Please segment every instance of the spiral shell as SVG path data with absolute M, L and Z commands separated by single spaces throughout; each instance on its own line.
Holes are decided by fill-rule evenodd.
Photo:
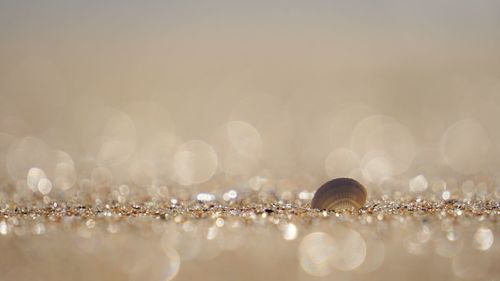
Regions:
M 336 178 L 322 185 L 316 192 L 312 200 L 311 205 L 312 208 L 331 210 L 340 210 L 354 208 L 359 209 L 365 205 L 367 198 L 367 192 L 364 186 L 355 180 L 350 178 Z

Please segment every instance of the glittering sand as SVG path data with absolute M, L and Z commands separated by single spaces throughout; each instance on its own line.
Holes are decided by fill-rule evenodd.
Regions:
M 309 280 L 336 278 L 351 280 L 373 280 L 392 279 L 419 280 L 423 276 L 409 273 L 424 272 L 428 280 L 486 280 L 498 276 L 499 236 L 500 202 L 475 200 L 440 200 L 372 201 L 359 210 L 347 210 L 340 212 L 311 209 L 307 200 L 263 202 L 249 200 L 250 196 L 247 200 L 243 199 L 226 202 L 193 200 L 166 202 L 154 201 L 124 204 L 114 201 L 85 204 L 62 202 L 43 203 L 27 206 L 8 204 L 0 209 L 0 239 L 3 280 L 25 280 L 35 278 L 42 280 L 87 280 L 91 279 L 108 280 L 190 280 L 194 279 L 215 280 L 264 280 L 268 279 Z

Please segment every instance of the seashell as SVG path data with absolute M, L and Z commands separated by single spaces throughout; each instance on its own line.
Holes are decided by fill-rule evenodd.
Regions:
M 367 192 L 365 187 L 355 180 L 350 178 L 337 178 L 323 184 L 316 192 L 312 200 L 311 205 L 312 208 L 327 210 L 339 210 L 355 208 L 358 209 L 365 205 L 367 198 Z

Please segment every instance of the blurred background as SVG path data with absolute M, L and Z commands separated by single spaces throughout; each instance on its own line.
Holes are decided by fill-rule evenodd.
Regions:
M 408 179 L 415 179 L 416 191 L 437 181 L 474 179 L 492 186 L 498 180 L 500 160 L 500 3 L 496 1 L 450 1 L 424 2 L 402 1 L 317 1 L 310 3 L 299 1 L 150 1 L 146 3 L 135 1 L 1 1 L 0 9 L 0 176 L 17 184 L 24 181 L 36 191 L 41 178 L 48 179 L 42 185 L 45 193 L 68 190 L 86 185 L 105 186 L 125 183 L 140 187 L 158 183 L 191 186 L 195 189 L 212 189 L 231 184 L 246 188 L 261 177 L 274 179 L 284 186 L 297 185 L 314 188 L 326 179 L 338 176 L 351 176 L 374 187 L 390 180 L 402 179 L 409 189 Z
M 274 192 L 280 200 L 308 202 L 319 185 L 333 177 L 350 176 L 368 186 L 369 199 L 422 197 L 445 200 L 455 198 L 500 200 L 500 1 L 463 1 L 190 1 L 18 1 L 0 0 L 0 204 L 41 204 L 71 198 L 97 204 L 109 198 L 125 204 L 144 194 L 157 201 L 201 199 L 231 202 L 246 192 Z M 261 216 L 248 228 L 232 218 L 196 221 L 159 222 L 147 219 L 132 221 L 82 219 L 79 225 L 68 219 L 60 228 L 45 219 L 21 222 L 11 219 L 0 221 L 1 280 L 173 280 L 190 280 L 202 277 L 206 280 L 264 279 L 312 280 L 335 277 L 340 280 L 421 280 L 498 280 L 498 224 L 486 219 L 455 221 L 451 219 L 421 221 L 396 217 L 390 225 L 382 218 L 367 217 L 344 228 L 325 220 L 307 229 L 298 223 Z M 334 268 L 325 263 L 334 257 Z
M 156 1 L 142 2 L 62 1 L 2 1 L 0 11 L 0 123 L 3 169 L 12 180 L 25 179 L 30 167 L 37 167 L 50 174 L 54 168 L 46 161 L 72 161 L 81 178 L 94 170 L 113 175 L 112 182 L 131 181 L 144 185 L 155 177 L 187 185 L 206 182 L 218 174 L 239 180 L 260 174 L 281 178 L 309 176 L 324 179 L 338 175 L 352 175 L 364 181 L 375 181 L 404 174 L 408 177 L 455 174 L 464 175 L 492 174 L 499 169 L 500 115 L 500 4 L 496 1 L 441 1 L 437 2 L 383 1 L 372 3 L 368 1 L 318 1 L 310 4 L 300 1 L 210 1 Z M 63 151 L 66 160 L 56 159 L 43 149 Z

